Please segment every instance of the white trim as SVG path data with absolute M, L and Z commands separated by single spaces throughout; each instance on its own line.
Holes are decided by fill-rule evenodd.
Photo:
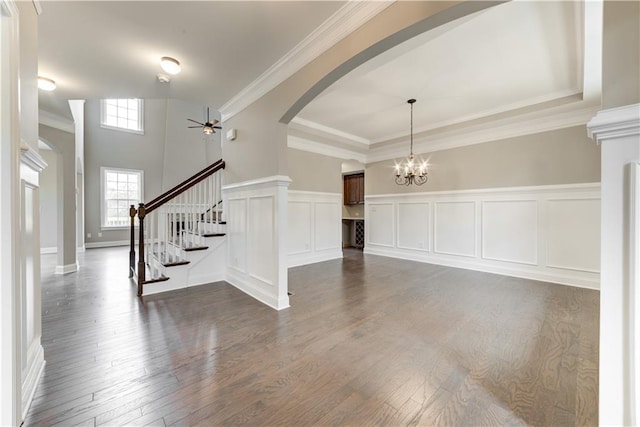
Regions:
M 301 118 L 297 116 L 293 118 L 289 123 L 299 125 L 303 127 L 320 131 L 358 143 L 368 146 L 373 142 L 368 139 L 333 128 L 323 125 L 313 121 Z
M 299 137 L 289 135 L 287 138 L 287 143 L 288 147 L 318 154 L 349 160 L 356 160 L 362 163 L 366 163 L 367 159 L 367 155 L 346 149 L 333 146 L 333 145 Z
M 235 190 L 256 189 L 261 188 L 267 186 L 271 186 L 268 184 L 274 184 L 278 186 L 288 186 L 292 181 L 290 177 L 281 175 L 274 175 L 276 176 L 271 176 L 242 182 L 229 184 L 222 187 L 222 190 L 226 192 L 231 192 Z
M 630 368 L 632 379 L 630 386 L 631 414 L 631 425 L 637 425 L 640 421 L 640 260 L 640 163 L 631 163 L 630 168 L 630 221 L 629 285 L 630 293 L 629 298 L 630 326 L 629 330 L 630 350 Z
M 552 274 L 516 268 L 511 266 L 489 265 L 467 257 L 467 259 L 459 259 L 452 257 L 439 256 L 435 253 L 430 254 L 426 253 L 419 253 L 412 251 L 402 251 L 392 248 L 388 248 L 365 246 L 364 253 L 369 254 L 403 259 L 477 271 L 541 281 L 563 285 L 599 290 L 600 283 L 598 279 L 581 277 L 577 275 L 565 274 L 562 271 L 557 274 Z
M 587 124 L 599 109 L 599 105 L 592 105 L 582 101 L 577 103 L 558 107 L 511 118 L 497 120 L 447 131 L 433 129 L 433 133 L 428 135 L 414 135 L 414 152 L 420 154 L 428 153 L 488 142 L 568 128 Z M 392 143 L 379 142 L 362 148 L 363 153 L 338 146 L 345 137 L 341 133 L 329 132 L 326 126 L 323 130 L 324 141 L 314 138 L 322 125 L 312 127 L 306 126 L 296 119 L 296 129 L 306 133 L 304 138 L 288 135 L 288 147 L 335 157 L 356 160 L 364 164 L 406 157 L 407 151 L 408 136 L 398 141 Z
M 44 370 L 45 364 L 43 347 L 38 343 L 35 356 L 29 365 L 27 373 L 22 384 L 22 395 L 23 399 L 22 404 L 22 420 L 26 419 L 27 414 L 34 397 L 40 379 Z
M 480 189 L 434 191 L 426 192 L 371 195 L 365 196 L 365 201 L 394 197 L 393 198 L 401 197 L 412 198 L 420 196 L 449 196 L 472 195 L 486 193 L 502 193 L 514 195 L 518 195 L 522 193 L 529 193 L 533 192 L 545 194 L 548 193 L 554 193 L 566 191 L 591 193 L 600 191 L 600 183 L 596 182 L 592 183 L 566 184 L 539 186 L 505 187 Z
M 85 243 L 85 248 L 88 249 L 101 248 L 110 247 L 123 246 L 127 246 L 131 243 L 130 242 L 129 240 L 122 240 L 118 241 L 109 241 L 93 242 L 89 242 Z
M 599 253 L 600 249 L 594 236 L 599 236 L 598 228 L 590 226 L 584 230 L 584 240 L 580 243 L 585 245 L 584 260 L 580 259 L 578 265 L 584 262 L 585 268 L 563 268 L 548 265 L 549 243 L 547 227 L 544 222 L 548 220 L 549 203 L 560 200 L 565 201 L 600 200 L 600 183 L 578 184 L 487 189 L 395 194 L 365 196 L 365 221 L 369 222 L 366 230 L 365 253 L 380 255 L 507 275 L 595 289 L 599 289 L 600 275 L 592 257 L 593 253 Z M 483 217 L 487 214 L 484 208 L 486 202 L 523 202 L 536 202 L 538 228 L 534 235 L 535 243 L 535 262 L 526 262 L 516 259 L 501 259 L 486 256 L 485 228 L 483 224 Z M 438 217 L 436 207 L 440 203 L 474 203 L 474 229 L 459 237 L 466 240 L 474 239 L 473 254 L 464 252 L 465 247 L 458 245 L 456 251 L 436 249 Z M 399 245 L 398 231 L 400 218 L 398 214 L 399 206 L 407 203 L 420 203 L 429 204 L 429 231 L 427 241 L 424 248 L 404 248 Z M 371 242 L 371 231 L 376 227 L 391 227 L 395 234 L 392 244 Z M 377 220 L 371 216 L 370 207 L 388 204 L 394 205 L 392 218 L 387 217 Z M 528 227 L 527 223 L 520 222 L 518 227 Z M 596 209 L 589 214 L 600 212 Z
M 42 247 L 40 251 L 41 254 L 53 254 L 57 253 L 57 247 L 53 246 L 55 247 Z
M 100 127 L 106 129 L 126 132 L 140 135 L 144 135 L 144 99 L 140 98 L 107 98 L 105 99 L 100 99 Z M 138 117 L 137 119 L 139 127 L 138 129 L 133 129 L 126 127 L 122 127 L 118 126 L 110 125 L 106 123 L 106 115 L 105 102 L 108 100 L 123 100 L 121 99 L 132 100 L 136 100 L 138 104 Z
M 73 120 L 70 120 L 62 116 L 43 110 L 39 110 L 38 117 L 39 123 L 50 127 L 70 133 L 75 133 L 75 124 Z
M 130 169 L 102 166 L 100 169 L 100 223 L 101 230 L 124 230 L 130 227 L 130 218 L 128 222 L 129 225 L 120 225 L 110 226 L 105 224 L 106 218 L 106 201 L 105 197 L 106 193 L 106 174 L 109 172 L 136 174 L 139 176 L 139 189 L 138 202 L 144 199 L 144 170 Z
M 34 171 L 39 173 L 43 171 L 48 165 L 39 153 L 27 144 L 23 142 L 20 146 L 20 157 L 21 163 L 28 166 Z
M 79 264 L 77 260 L 74 264 L 62 265 L 56 265 L 54 274 L 57 275 L 63 275 L 71 273 L 76 272 L 79 270 Z
M 598 111 L 595 117 L 587 124 L 589 137 L 593 139 L 599 144 L 604 140 L 618 138 L 623 138 L 629 136 L 637 136 L 640 132 L 640 104 L 634 104 L 621 107 Z
M 379 13 L 391 5 L 395 0 L 387 1 L 349 1 L 297 45 L 257 78 L 228 101 L 220 109 L 222 123 L 226 121 L 263 96 L 341 40 L 350 34 Z
M 319 251 L 311 253 L 289 254 L 289 260 L 288 267 L 290 268 L 321 262 L 337 259 L 343 258 L 343 253 L 342 248 L 334 250 L 334 249 L 323 251 Z
M 42 10 L 43 11 L 41 2 L 38 0 L 32 0 L 33 4 L 37 14 L 38 15 L 42 14 Z

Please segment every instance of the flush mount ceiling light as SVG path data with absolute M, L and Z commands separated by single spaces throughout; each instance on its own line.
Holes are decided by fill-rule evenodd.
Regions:
M 48 91 L 52 91 L 56 89 L 56 84 L 54 80 L 47 78 L 38 76 L 38 88 L 42 90 Z
M 179 61 L 173 58 L 164 56 L 166 57 L 161 57 L 161 61 L 160 63 L 161 67 L 166 73 L 174 75 L 180 73 L 181 69 Z
M 408 186 L 412 184 L 421 185 L 428 181 L 427 170 L 427 162 L 420 162 L 416 163 L 413 151 L 413 104 L 417 101 L 414 99 L 409 99 L 407 102 L 411 107 L 410 136 L 410 155 L 403 163 L 395 165 L 395 184 Z

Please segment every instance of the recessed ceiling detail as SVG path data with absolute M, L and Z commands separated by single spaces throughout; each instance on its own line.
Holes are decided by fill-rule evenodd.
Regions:
M 561 111 L 565 115 L 569 109 L 585 109 L 583 98 L 584 73 L 595 72 L 584 67 L 584 50 L 600 48 L 585 45 L 585 10 L 583 2 L 555 2 L 510 1 L 493 7 L 426 32 L 379 55 L 340 79 L 308 104 L 292 121 L 290 127 L 296 130 L 298 138 L 319 134 L 343 143 L 348 139 L 353 143 L 366 144 L 370 152 L 383 151 L 408 139 L 406 120 L 406 98 L 415 97 L 423 100 L 414 117 L 414 130 L 420 150 L 428 149 L 429 144 L 421 143 L 420 134 L 455 134 L 465 127 L 479 129 L 486 123 L 517 121 L 526 116 L 532 117 L 541 112 Z M 443 138 L 431 138 L 434 144 Z

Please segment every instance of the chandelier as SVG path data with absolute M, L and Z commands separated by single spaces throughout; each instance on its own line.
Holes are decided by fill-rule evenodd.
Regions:
M 395 184 L 408 186 L 412 184 L 421 185 L 428 181 L 427 170 L 427 162 L 416 162 L 413 150 L 413 104 L 417 101 L 414 99 L 410 99 L 406 102 L 410 104 L 411 108 L 410 154 L 403 164 L 395 164 Z

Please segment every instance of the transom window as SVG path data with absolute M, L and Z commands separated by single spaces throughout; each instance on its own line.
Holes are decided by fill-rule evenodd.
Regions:
M 144 133 L 143 120 L 143 99 L 101 99 L 101 127 L 106 128 L 115 129 L 142 134 Z
M 128 227 L 130 224 L 130 205 L 138 205 L 143 199 L 143 171 L 137 170 L 120 169 L 101 167 L 101 216 L 102 228 L 113 228 Z

